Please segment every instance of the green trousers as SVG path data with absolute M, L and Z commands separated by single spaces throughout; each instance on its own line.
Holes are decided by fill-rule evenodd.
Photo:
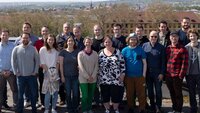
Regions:
M 80 85 L 82 96 L 82 101 L 81 99 L 82 103 L 81 101 L 82 105 L 82 110 L 83 112 L 88 111 L 92 109 L 92 101 L 94 94 L 95 89 L 96 87 L 96 83 L 80 83 Z

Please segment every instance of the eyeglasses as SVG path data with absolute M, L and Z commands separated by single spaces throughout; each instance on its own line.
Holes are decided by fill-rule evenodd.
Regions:
M 149 37 L 156 38 L 157 38 L 157 36 L 151 36 Z

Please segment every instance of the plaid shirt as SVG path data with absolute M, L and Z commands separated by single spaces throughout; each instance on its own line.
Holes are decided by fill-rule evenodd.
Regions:
M 177 45 L 176 47 L 172 47 L 171 45 L 166 48 L 167 62 L 167 69 L 166 76 L 171 77 L 177 77 L 177 76 L 181 78 L 185 78 L 183 77 L 187 74 L 186 73 L 188 66 L 188 52 L 185 47 L 181 45 Z

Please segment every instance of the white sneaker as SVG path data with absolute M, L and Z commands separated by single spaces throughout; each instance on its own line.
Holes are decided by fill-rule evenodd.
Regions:
M 45 110 L 44 113 L 49 113 L 49 110 Z
M 51 113 L 57 113 L 57 112 L 54 108 L 53 110 L 52 108 Z
M 31 103 L 30 102 L 26 102 L 25 100 L 24 105 L 25 108 L 31 106 Z

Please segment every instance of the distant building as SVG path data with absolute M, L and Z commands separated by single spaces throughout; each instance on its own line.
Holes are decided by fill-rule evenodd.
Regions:
M 138 24 L 142 25 L 144 28 L 144 34 L 148 34 L 153 30 L 158 30 L 158 25 L 161 20 L 157 20 L 156 22 L 148 19 L 144 17 L 144 12 L 140 12 L 139 14 L 138 12 L 138 16 L 137 20 L 126 20 L 120 23 L 123 27 L 123 31 L 122 31 L 124 35 L 127 35 L 135 31 L 135 26 Z M 193 12 L 175 12 L 175 16 L 176 15 L 174 19 L 169 21 L 166 19 L 167 22 L 170 30 L 175 30 L 180 28 L 181 26 L 181 22 L 183 17 L 189 17 L 191 21 L 191 28 L 196 28 L 200 34 L 200 16 L 198 16 Z M 113 34 L 112 29 L 113 24 L 117 23 L 113 20 L 111 23 L 111 21 L 105 22 L 107 23 L 103 26 L 104 32 L 107 35 L 111 35 Z

